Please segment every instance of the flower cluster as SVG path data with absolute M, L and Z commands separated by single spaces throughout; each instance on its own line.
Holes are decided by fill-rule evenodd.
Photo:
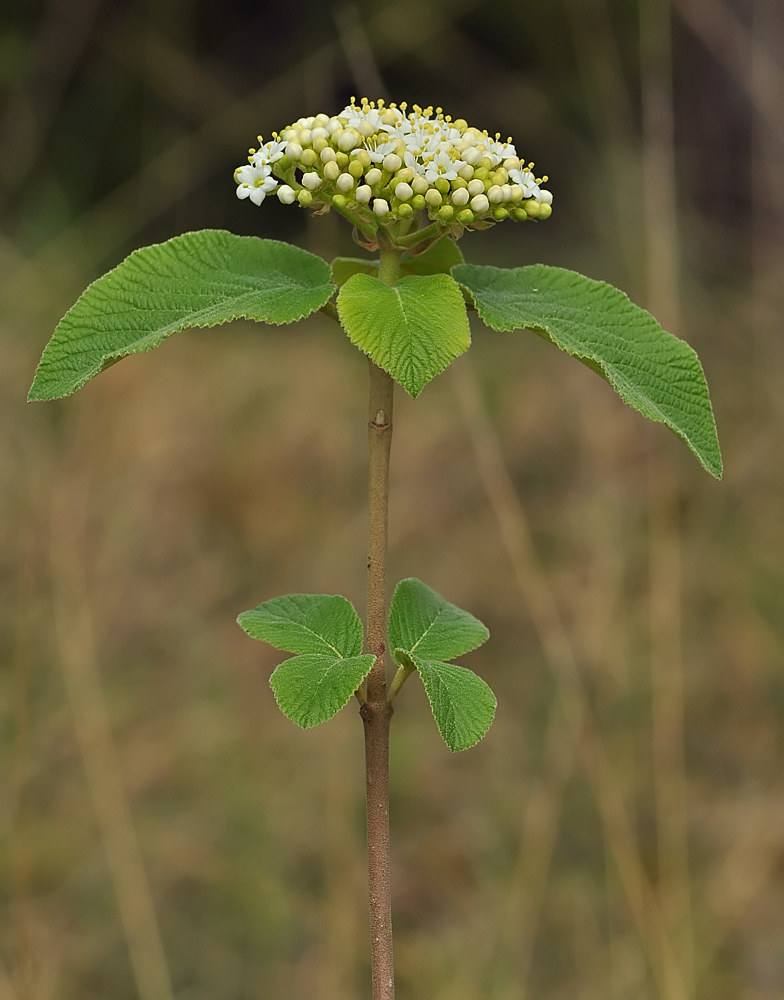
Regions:
M 457 236 L 465 228 L 482 228 L 507 218 L 517 221 L 549 218 L 553 195 L 542 186 L 548 177 L 535 177 L 532 164 L 520 159 L 512 142 L 469 126 L 464 119 L 454 120 L 437 108 L 389 104 L 362 99 L 358 104 L 355 99 L 337 116 L 320 115 L 302 118 L 265 143 L 249 151 L 249 164 L 235 170 L 238 197 L 259 204 L 274 191 L 281 202 L 326 210 L 333 206 L 370 238 L 382 228 L 395 235 L 408 231 L 425 213 L 434 227 Z

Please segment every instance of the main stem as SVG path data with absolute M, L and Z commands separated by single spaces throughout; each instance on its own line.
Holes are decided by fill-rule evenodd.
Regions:
M 369 424 L 369 520 L 367 650 L 376 657 L 368 678 L 366 702 L 361 707 L 365 738 L 369 891 L 373 1000 L 394 1000 L 394 981 L 390 870 L 388 773 L 389 769 L 389 728 L 393 709 L 387 698 L 386 665 L 386 559 L 388 528 L 389 462 L 392 432 L 393 380 L 387 373 L 370 361 Z M 379 279 L 390 285 L 395 282 L 399 270 L 400 252 L 381 250 Z

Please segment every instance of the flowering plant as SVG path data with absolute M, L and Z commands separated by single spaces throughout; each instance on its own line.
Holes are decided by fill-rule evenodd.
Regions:
M 270 681 L 281 710 L 304 729 L 328 720 L 355 696 L 365 728 L 373 1000 L 392 1000 L 394 995 L 389 871 L 388 742 L 393 702 L 411 673 L 421 677 L 440 733 L 452 751 L 468 748 L 486 735 L 497 705 L 489 686 L 470 670 L 452 662 L 488 639 L 486 626 L 417 580 L 405 579 L 396 586 L 387 616 L 386 575 L 388 476 L 395 381 L 414 397 L 470 345 L 469 309 L 495 330 L 529 329 L 577 358 L 606 379 L 628 405 L 675 431 L 712 475 L 721 476 L 721 459 L 707 387 L 696 353 L 617 289 L 568 270 L 539 264 L 509 269 L 466 264 L 456 242 L 466 233 L 505 221 L 546 220 L 552 213 L 552 196 L 512 144 L 431 109 L 363 100 L 337 114 L 302 118 L 250 152 L 248 164 L 236 169 L 237 196 L 261 206 L 267 196 L 321 213 L 334 209 L 353 225 L 355 240 L 379 258 L 337 258 L 330 263 L 287 243 L 211 230 L 189 233 L 137 251 L 89 287 L 61 320 L 40 361 L 29 397 L 37 401 L 68 395 L 120 358 L 154 348 L 173 332 L 246 318 L 274 324 L 291 323 L 319 310 L 334 318 L 370 360 L 368 605 L 365 629 L 351 603 L 342 596 L 299 594 L 270 599 L 238 617 L 247 634 L 295 655 L 279 664 Z M 388 685 L 386 651 L 391 653 L 398 670 Z

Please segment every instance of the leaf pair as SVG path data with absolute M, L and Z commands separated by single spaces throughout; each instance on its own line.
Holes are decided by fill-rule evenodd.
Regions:
M 323 307 L 339 287 L 336 304 L 340 320 L 349 338 L 413 396 L 471 345 L 465 300 L 471 301 L 486 324 L 501 332 L 528 327 L 602 374 L 625 401 L 649 418 L 664 423 L 683 439 L 710 473 L 720 477 L 722 465 L 708 392 L 699 359 L 689 345 L 663 330 L 655 319 L 615 288 L 564 269 L 537 265 L 512 269 L 466 265 L 454 241 L 445 237 L 420 256 L 403 255 L 400 280 L 392 288 L 377 280 L 378 262 L 338 257 L 331 269 L 322 259 L 286 243 L 209 230 L 187 234 L 137 251 L 89 287 L 59 324 L 42 357 L 29 396 L 31 400 L 51 399 L 71 393 L 123 356 L 151 350 L 171 334 L 187 328 L 219 325 L 241 317 L 273 324 L 291 323 Z
M 375 658 L 370 654 L 361 655 L 363 627 L 352 605 L 344 597 L 320 595 L 291 595 L 270 600 L 240 615 L 237 622 L 253 638 L 264 640 L 280 649 L 298 654 L 278 665 L 269 680 L 281 711 L 304 729 L 328 720 L 345 705 L 370 671 Z M 445 661 L 476 648 L 488 638 L 488 630 L 477 619 L 448 602 L 418 580 L 410 579 L 399 582 L 392 600 L 389 621 L 389 640 L 396 660 L 406 674 L 418 670 L 441 735 L 453 752 L 473 746 L 486 734 L 494 716 L 496 700 L 489 686 L 470 670 Z

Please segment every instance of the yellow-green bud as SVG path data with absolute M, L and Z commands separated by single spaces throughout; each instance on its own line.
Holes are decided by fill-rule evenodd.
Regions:
M 342 209 L 346 208 L 347 200 L 344 195 L 337 194 L 332 197 L 332 203 L 336 209 Z
M 412 206 L 408 203 L 404 203 L 399 206 L 397 210 L 397 214 L 399 218 L 404 219 L 409 218 L 413 216 L 414 210 Z
M 539 216 L 540 203 L 534 198 L 523 201 L 522 206 L 526 211 L 528 216 L 532 218 L 538 218 Z
M 323 137 L 320 137 L 313 140 L 312 147 L 316 153 L 320 154 L 323 150 L 329 149 L 332 151 L 328 143 L 327 139 Z
M 365 169 L 370 168 L 373 162 L 367 150 L 365 149 L 352 151 L 352 158 L 357 161 L 360 162 Z
M 452 218 L 454 214 L 454 208 L 449 205 L 444 205 L 437 211 L 437 216 L 441 221 L 445 222 L 449 222 Z
M 340 136 L 338 140 L 338 146 L 341 151 L 348 153 L 359 143 L 359 136 L 355 133 L 349 130 L 345 130 Z
M 349 157 L 346 153 L 342 151 L 338 151 L 336 155 L 336 161 L 341 168 L 341 169 L 345 169 L 349 161 Z
M 526 220 L 528 216 L 526 211 L 522 208 L 516 207 L 510 210 L 510 215 L 513 220 L 521 222 Z
M 474 222 L 474 213 L 469 209 L 465 209 L 458 214 L 458 222 L 462 225 L 467 226 Z
M 474 179 L 470 181 L 469 180 L 467 188 L 469 195 L 476 196 L 484 193 L 485 189 L 483 181 L 478 179 Z
M 453 191 L 451 195 L 451 200 L 454 205 L 460 207 L 466 206 L 469 201 L 470 197 L 468 190 L 464 187 L 463 188 L 459 188 Z
M 461 118 L 456 120 L 452 123 L 453 127 L 462 133 L 468 126 L 468 122 L 464 119 Z
M 446 178 L 440 177 L 435 181 L 435 187 L 442 195 L 446 195 L 450 192 L 451 188 L 450 182 Z
M 337 157 L 335 151 L 329 146 L 325 145 L 319 152 L 320 158 L 323 163 L 327 163 L 336 160 Z
M 277 173 L 284 173 L 293 165 L 291 160 L 284 154 L 277 162 L 275 168 Z
M 502 166 L 491 173 L 490 179 L 493 184 L 502 185 L 508 182 L 508 173 Z
M 418 194 L 413 197 L 410 203 L 414 211 L 420 211 L 425 208 L 426 204 L 424 196 Z
M 399 181 L 405 182 L 410 184 L 414 177 L 414 170 L 409 167 L 404 167 L 397 171 L 396 178 Z
M 297 195 L 297 199 L 300 205 L 304 207 L 307 207 L 311 205 L 314 199 L 312 193 L 308 190 L 301 190 Z
M 479 162 L 479 167 L 482 169 L 491 170 L 493 166 L 492 159 L 488 156 L 483 156 Z
M 479 180 L 484 181 L 489 178 L 489 170 L 485 167 L 481 166 L 474 171 L 474 177 Z
M 542 220 L 549 218 L 552 213 L 552 206 L 546 203 L 542 203 L 539 207 L 539 213 L 538 218 Z
M 348 172 L 353 178 L 358 179 L 361 177 L 364 172 L 364 169 L 362 165 L 359 161 L 355 159 L 349 164 L 348 168 Z
M 342 173 L 337 179 L 336 183 L 339 190 L 344 193 L 347 193 L 353 190 L 354 186 L 354 178 L 348 173 Z
M 402 166 L 402 160 L 396 153 L 391 153 L 383 158 L 382 165 L 385 170 L 394 173 Z
M 329 181 L 336 181 L 341 172 L 337 162 L 333 161 L 330 161 L 325 164 L 323 172 L 324 174 L 324 178 Z M 304 184 L 304 177 L 303 182 Z
M 524 194 L 523 188 L 518 185 L 513 185 L 511 188 L 511 201 L 514 203 L 518 203 L 522 201 Z
M 382 171 L 375 167 L 374 167 L 367 171 L 365 179 L 367 184 L 374 186 L 380 182 L 382 178 Z
M 394 190 L 395 192 L 395 196 L 400 200 L 405 202 L 413 196 L 413 191 L 411 187 L 408 183 L 403 182 L 396 185 Z
M 508 217 L 509 213 L 508 209 L 498 206 L 493 209 L 492 214 L 493 218 L 498 221 L 501 221 Z
M 307 148 L 309 149 L 304 149 L 300 157 L 300 162 L 302 166 L 309 167 L 315 165 L 318 159 L 318 157 L 314 150 Z
M 456 177 L 451 183 L 451 189 L 456 190 L 460 188 L 467 190 L 468 184 L 462 177 Z
M 424 197 L 427 204 L 431 207 L 436 208 L 441 205 L 443 198 L 441 192 L 432 187 L 426 193 Z

